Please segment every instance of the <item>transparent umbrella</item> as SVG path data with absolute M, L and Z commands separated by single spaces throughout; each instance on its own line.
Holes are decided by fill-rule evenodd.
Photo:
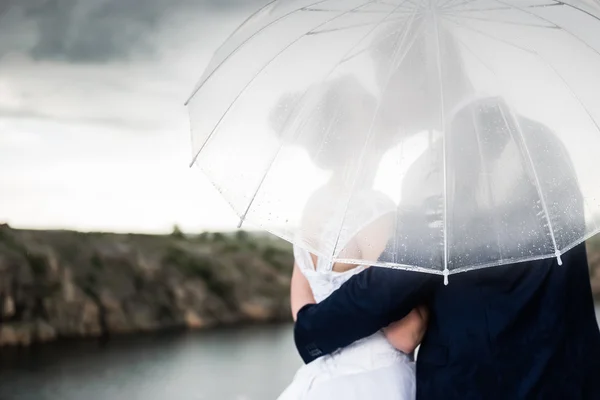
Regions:
M 370 0 L 279 0 L 268 4 L 239 27 L 217 51 L 188 102 L 193 136 L 193 159 L 242 219 L 273 233 L 331 262 L 376 265 L 448 275 L 473 269 L 544 258 L 558 257 L 600 230 L 600 7 L 595 0 Z

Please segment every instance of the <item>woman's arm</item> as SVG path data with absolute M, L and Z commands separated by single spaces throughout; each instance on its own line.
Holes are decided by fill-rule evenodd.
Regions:
M 309 284 L 306 278 L 300 270 L 297 264 L 294 264 L 293 274 L 291 281 L 291 310 L 294 321 L 296 321 L 298 312 L 301 308 L 308 304 L 315 304 L 316 302 Z
M 422 340 L 426 331 L 428 318 L 428 311 L 426 307 L 421 306 L 412 310 L 407 316 L 400 320 L 391 324 L 383 330 L 389 342 L 397 349 L 407 354 L 413 353 Z

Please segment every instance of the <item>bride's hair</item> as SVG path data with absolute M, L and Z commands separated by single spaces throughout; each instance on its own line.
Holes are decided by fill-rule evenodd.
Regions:
M 356 164 L 359 159 L 365 159 L 364 155 L 380 154 L 380 150 L 390 143 L 390 137 L 376 127 L 377 100 L 354 76 L 345 75 L 311 88 L 305 94 L 295 93 L 284 95 L 271 112 L 270 119 L 271 126 L 281 140 L 293 145 L 298 145 L 306 150 L 316 165 L 325 169 L 334 169 L 345 168 L 350 164 Z

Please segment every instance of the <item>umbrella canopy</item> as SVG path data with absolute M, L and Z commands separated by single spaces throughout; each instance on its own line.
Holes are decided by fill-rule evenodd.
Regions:
M 592 0 L 320 0 L 279 0 L 268 4 L 239 27 L 217 51 L 188 102 L 193 136 L 193 163 L 202 169 L 243 221 L 248 221 L 332 261 L 410 269 L 446 275 L 485 267 L 558 256 L 600 231 L 600 7 Z

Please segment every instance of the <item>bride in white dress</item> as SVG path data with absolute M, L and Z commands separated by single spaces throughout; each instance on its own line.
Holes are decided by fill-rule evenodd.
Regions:
M 353 196 L 347 207 L 341 206 L 348 186 L 348 170 L 352 168 L 352 145 L 347 145 L 361 135 L 365 128 L 360 122 L 368 120 L 360 115 L 370 115 L 368 96 L 358 109 L 343 101 L 356 104 L 357 90 L 364 90 L 354 80 L 341 78 L 332 83 L 320 108 L 322 112 L 317 123 L 327 123 L 333 106 L 337 118 L 344 118 L 344 124 L 338 122 L 334 125 L 343 132 L 327 132 L 328 138 L 319 141 L 320 150 L 313 158 L 318 166 L 332 171 L 330 181 L 312 194 L 305 208 L 302 232 L 315 240 L 336 243 L 341 250 L 336 256 L 346 259 L 377 259 L 384 250 L 393 229 L 389 213 L 395 212 L 395 204 L 383 194 L 372 189 L 374 177 L 361 175 L 352 184 Z M 413 400 L 416 394 L 415 365 L 412 354 L 422 339 L 426 326 L 427 312 L 423 307 L 412 311 L 408 316 L 371 336 L 301 367 L 288 387 L 280 396 L 278 400 L 330 400 L 336 398 L 347 400 Z M 318 257 L 303 248 L 294 246 L 295 261 L 291 289 L 292 312 L 295 320 L 298 311 L 305 305 L 322 301 L 354 275 L 370 267 L 338 263 L 324 257 Z M 362 163 L 379 162 L 381 151 L 374 151 L 362 158 Z M 327 229 L 328 224 L 339 224 L 343 218 L 344 223 L 339 238 L 334 229 Z M 318 154 L 323 151 L 323 146 L 331 146 L 328 159 L 319 159 Z M 315 142 L 314 137 L 306 139 L 304 145 Z M 324 134 L 318 129 L 312 129 L 319 134 Z

